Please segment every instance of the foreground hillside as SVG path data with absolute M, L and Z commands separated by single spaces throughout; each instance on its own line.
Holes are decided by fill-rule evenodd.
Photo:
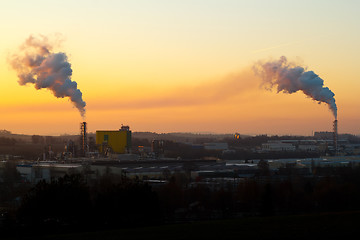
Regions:
M 353 239 L 360 234 L 360 228 L 358 228 L 360 221 L 360 212 L 341 212 L 339 213 L 329 213 L 295 216 L 285 216 L 254 218 L 248 218 L 232 220 L 197 222 L 166 225 L 150 227 L 112 230 L 93 232 L 85 232 L 69 234 L 63 234 L 40 237 L 36 239 L 47 239 L 51 240 L 60 239 L 64 240 L 73 239 L 81 240 L 85 239 L 89 240 L 96 239 L 108 240 L 113 239 L 324 239 L 328 238 L 333 239 Z

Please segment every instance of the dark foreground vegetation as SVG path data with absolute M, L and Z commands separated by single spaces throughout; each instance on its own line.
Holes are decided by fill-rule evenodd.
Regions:
M 1 219 L 0 226 L 3 237 L 14 238 L 36 237 L 63 234 L 69 234 L 79 239 L 96 239 L 89 236 L 99 236 L 100 232 L 108 239 L 114 239 L 111 234 L 124 234 L 128 240 L 133 236 L 141 236 L 146 233 L 155 234 L 164 237 L 174 234 L 171 238 L 182 239 L 194 232 L 195 236 L 205 236 L 210 239 L 221 235 L 234 237 L 238 235 L 264 237 L 268 234 L 283 236 L 287 234 L 303 234 L 322 233 L 327 234 L 331 232 L 340 235 L 344 231 L 359 231 L 351 227 L 360 220 L 360 168 L 350 166 L 333 169 L 329 175 L 293 176 L 259 176 L 236 183 L 232 182 L 221 185 L 203 185 L 199 182 L 190 183 L 185 174 L 179 172 L 169 176 L 168 182 L 160 186 L 151 186 L 139 179 L 130 179 L 123 175 L 116 175 L 109 172 L 94 180 L 87 179 L 83 174 L 68 175 L 50 182 L 41 181 L 33 188 L 19 181 L 19 176 L 14 166 L 9 163 L 1 173 Z M 178 225 L 170 225 L 175 223 L 186 223 Z M 68 239 L 64 235 L 61 239 Z M 223 219 L 234 219 L 228 221 Z M 55 237 L 49 239 L 60 239 Z
M 352 239 L 360 234 L 360 228 L 358 227 L 360 222 L 360 212 L 341 212 L 339 213 L 328 213 L 293 216 L 281 216 L 262 218 L 258 217 L 238 219 L 193 222 L 146 227 L 139 227 L 123 229 L 80 232 L 55 235 L 48 235 L 40 237 L 39 239 L 60 240 L 67 240 L 71 239 L 84 240 L 103 239 L 101 240 L 124 239 L 215 239 L 305 239 L 309 240 L 314 239 Z

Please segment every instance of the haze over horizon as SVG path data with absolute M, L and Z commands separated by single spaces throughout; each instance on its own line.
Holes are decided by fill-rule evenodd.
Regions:
M 360 75 L 356 64 L 360 62 L 360 33 L 357 29 L 360 18 L 356 11 L 360 6 L 359 1 L 266 1 L 262 0 L 248 1 L 225 0 L 145 1 L 63 1 L 60 6 L 47 1 L 35 1 L 15 0 L 0 3 L 0 15 L 2 35 L 0 47 L 0 72 L 1 110 L 0 128 L 20 134 L 58 135 L 63 133 L 78 134 L 82 117 L 66 98 L 55 98 L 48 89 L 35 90 L 31 85 L 19 86 L 17 73 L 9 66 L 9 58 L 20 51 L 19 47 L 31 36 L 38 38 L 45 36 L 54 44 L 52 53 L 65 53 L 72 70 L 71 80 L 77 83 L 86 104 L 86 119 L 91 133 L 99 129 L 119 129 L 121 124 L 128 125 L 133 132 L 199 132 L 283 135 L 311 135 L 313 131 L 331 131 L 334 118 L 326 104 L 318 104 L 300 92 L 285 94 L 267 90 L 262 87 L 262 79 L 254 74 L 253 65 L 259 61 L 276 61 L 283 55 L 291 62 L 309 72 L 313 72 L 323 80 L 324 87 L 335 93 L 339 123 L 339 133 L 360 134 L 360 99 L 357 94 L 360 89 Z

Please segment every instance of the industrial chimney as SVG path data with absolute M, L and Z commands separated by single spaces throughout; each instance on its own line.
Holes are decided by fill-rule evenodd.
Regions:
M 338 153 L 338 121 L 335 119 L 333 123 L 333 143 L 335 154 L 336 156 Z
M 81 145 L 81 156 L 85 157 L 86 156 L 87 144 L 88 146 L 87 141 L 87 124 L 86 122 L 82 122 L 80 127 L 81 131 L 80 137 L 81 137 L 80 141 Z

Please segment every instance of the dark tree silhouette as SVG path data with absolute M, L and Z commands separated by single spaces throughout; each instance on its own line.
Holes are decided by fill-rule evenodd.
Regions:
M 35 187 L 24 196 L 18 215 L 19 220 L 29 225 L 37 225 L 35 226 L 50 224 L 50 225 L 67 224 L 81 225 L 86 223 L 91 209 L 91 204 L 87 187 L 81 175 L 66 175 L 63 177 L 48 183 L 43 180 L 38 183 Z

